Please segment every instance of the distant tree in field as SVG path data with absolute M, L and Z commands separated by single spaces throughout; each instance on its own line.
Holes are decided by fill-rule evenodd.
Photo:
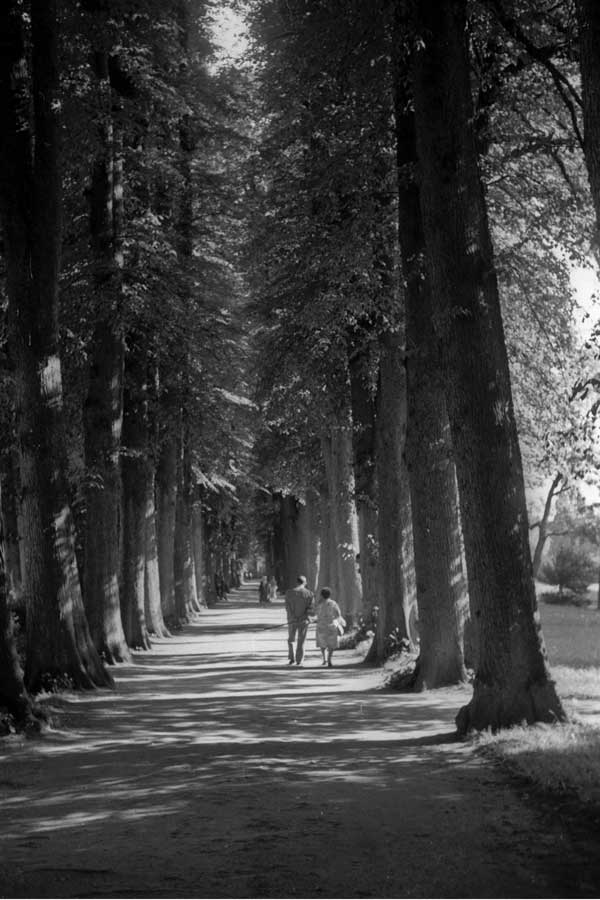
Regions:
M 596 570 L 588 553 L 582 548 L 571 545 L 561 545 L 543 567 L 542 574 L 547 583 L 558 586 L 560 596 L 566 588 L 576 593 L 584 592 L 596 575 Z

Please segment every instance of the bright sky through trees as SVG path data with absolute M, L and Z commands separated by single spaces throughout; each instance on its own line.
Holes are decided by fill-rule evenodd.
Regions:
M 222 58 L 235 60 L 242 57 L 247 47 L 243 18 L 235 11 L 226 5 L 214 12 L 214 24 L 213 33 L 216 45 L 221 50 Z

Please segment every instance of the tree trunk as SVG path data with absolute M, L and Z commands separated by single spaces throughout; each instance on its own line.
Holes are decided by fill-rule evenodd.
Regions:
M 174 549 L 177 490 L 177 442 L 171 435 L 164 435 L 156 476 L 156 487 L 158 518 L 158 553 L 161 601 L 164 619 L 169 627 L 177 621 L 175 601 Z
M 18 462 L 15 451 L 7 449 L 2 455 L 0 462 L 0 489 L 2 501 L 1 508 L 2 527 L 5 538 L 5 559 L 7 590 L 11 605 L 20 604 L 23 598 L 23 580 L 21 559 L 22 557 L 19 533 L 19 513 L 17 503 L 17 496 L 19 480 Z
M 280 506 L 280 523 L 282 539 L 283 561 L 283 577 L 285 589 L 295 587 L 299 575 L 306 575 L 307 563 L 300 520 L 301 514 L 301 505 L 298 499 L 291 494 L 281 495 Z
M 354 482 L 352 464 L 352 440 L 350 427 L 335 425 L 324 439 L 324 454 L 328 486 L 329 512 L 331 527 L 331 564 L 336 570 L 336 578 L 332 587 L 335 588 L 334 597 L 342 608 L 349 625 L 358 620 L 362 609 L 362 597 L 360 576 L 356 558 L 358 550 L 358 528 L 354 498 Z
M 320 550 L 321 536 L 321 527 L 319 515 L 319 498 L 312 489 L 306 491 L 305 499 L 299 510 L 301 539 L 304 550 L 305 566 L 305 572 L 309 589 L 315 592 L 319 583 Z
M 204 523 L 202 505 L 201 500 L 197 499 L 192 503 L 192 535 L 197 597 L 199 603 L 201 607 L 206 607 L 207 603 L 207 594 L 206 553 L 204 531 Z
M 175 605 L 180 621 L 189 621 L 199 609 L 197 602 L 197 593 L 192 536 L 191 465 L 189 442 L 189 434 L 185 422 L 182 422 L 181 437 L 178 455 L 178 481 L 176 511 L 174 565 L 175 595 Z M 182 414 L 183 420 L 186 414 Z
M 600 8 L 596 0 L 576 0 L 576 4 L 579 30 L 580 68 L 582 89 L 585 157 L 596 221 L 596 255 L 600 256 Z
M 67 679 L 77 687 L 112 684 L 92 643 L 84 613 L 74 545 L 74 533 L 66 480 L 66 450 L 63 419 L 61 366 L 58 351 L 58 284 L 61 238 L 61 182 L 59 166 L 59 92 L 56 0 L 32 0 L 30 7 L 32 76 L 29 90 L 21 5 L 13 1 L 0 5 L 0 207 L 2 213 L 10 323 L 10 351 L 15 367 L 15 402 L 20 464 L 27 613 L 26 683 L 32 691 Z
M 557 493 L 561 493 L 558 489 L 563 476 L 561 473 L 557 473 L 552 482 L 547 495 L 542 516 L 537 524 L 538 530 L 538 537 L 534 551 L 532 563 L 534 578 L 537 578 L 540 570 L 545 546 L 548 536 L 548 525 L 552 509 L 552 502 Z
M 3 520 L 0 520 L 0 708 L 6 709 L 19 730 L 38 729 L 43 717 L 26 690 L 15 642 L 13 626 L 13 618 L 9 603 L 8 581 L 5 563 L 5 552 Z M 5 499 L 2 491 L 1 498 L 2 509 L 5 509 Z
M 419 654 L 414 679 L 415 690 L 422 690 L 465 681 L 467 676 L 464 658 L 464 625 L 468 607 L 466 579 L 463 574 L 462 551 L 457 488 L 443 382 L 434 331 L 429 282 L 423 269 L 425 247 L 419 200 L 419 190 L 415 179 L 416 153 L 414 116 L 406 89 L 406 79 L 400 65 L 394 65 L 394 86 L 399 196 L 398 201 L 399 223 L 398 233 L 405 285 L 408 419 L 406 454 L 411 500 L 419 629 Z M 396 47 L 402 46 L 397 34 Z
M 393 631 L 399 640 L 411 644 L 410 617 L 411 586 L 408 577 L 412 561 L 410 506 L 407 475 L 404 454 L 406 435 L 406 376 L 403 358 L 404 352 L 402 335 L 386 331 L 381 338 L 380 369 L 377 396 L 376 429 L 376 472 L 378 486 L 378 538 L 380 565 L 382 576 L 382 595 L 377 617 L 377 625 L 373 643 L 366 662 L 381 664 L 389 653 L 388 637 Z
M 468 579 L 481 606 L 474 611 L 479 624 L 479 658 L 472 701 L 457 715 L 458 730 L 499 728 L 522 722 L 551 721 L 565 717 L 550 675 L 537 615 L 521 460 L 515 423 L 494 262 L 472 128 L 472 107 L 466 39 L 465 0 L 423 0 L 414 8 L 416 31 L 425 41 L 415 54 L 414 93 L 417 147 L 421 176 L 421 204 L 434 316 L 441 345 L 449 415 L 463 517 Z
M 147 369 L 145 352 L 133 335 L 128 342 L 128 353 L 125 377 L 122 465 L 123 506 L 123 587 L 121 601 L 126 640 L 129 646 L 138 649 L 151 649 L 146 618 L 146 530 L 148 469 L 150 465 L 148 441 L 148 402 L 146 376 Z
M 130 657 L 122 625 L 119 590 L 120 550 L 120 444 L 123 409 L 122 404 L 124 354 L 121 318 L 122 268 L 122 152 L 112 122 L 112 92 L 110 83 L 108 52 L 94 53 L 94 65 L 100 108 L 99 132 L 89 194 L 91 242 L 94 262 L 93 278 L 95 306 L 94 310 L 95 324 L 90 345 L 90 364 L 88 392 L 84 409 L 84 436 L 86 475 L 86 505 L 84 599 L 92 636 L 97 647 L 110 663 L 128 661 Z
M 368 384 L 370 356 L 367 349 L 359 340 L 348 342 L 348 362 L 352 407 L 352 434 L 355 499 L 358 522 L 359 565 L 363 599 L 363 611 L 368 614 L 375 608 L 381 606 L 381 576 L 378 545 L 376 468 L 375 459 L 375 420 L 376 402 L 375 393 Z
M 154 462 L 152 458 L 145 472 L 145 604 L 145 617 L 150 633 L 160 638 L 171 637 L 164 621 L 161 598 L 157 528 L 155 477 Z

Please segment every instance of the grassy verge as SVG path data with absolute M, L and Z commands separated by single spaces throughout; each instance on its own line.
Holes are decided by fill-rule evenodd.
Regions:
M 566 796 L 594 809 L 600 809 L 600 730 L 586 725 L 573 723 L 553 726 L 517 727 L 492 735 L 482 735 L 477 739 L 480 751 L 507 766 L 513 773 L 525 778 L 534 785 L 550 793 Z
M 486 734 L 476 738 L 480 751 L 506 766 L 513 772 L 546 792 L 576 801 L 595 813 L 600 809 L 600 613 L 590 595 L 590 607 L 580 607 L 540 602 L 539 607 L 544 636 L 557 688 L 571 721 L 567 724 L 554 726 L 516 727 L 494 735 Z
M 554 667 L 553 672 L 559 693 L 571 721 L 565 724 L 551 726 L 515 727 L 496 734 L 483 734 L 476 739 L 479 750 L 507 767 L 514 773 L 547 792 L 575 800 L 596 812 L 600 811 L 600 667 L 576 668 L 562 665 Z M 582 700 L 595 713 L 592 725 L 586 723 L 578 713 L 578 705 Z

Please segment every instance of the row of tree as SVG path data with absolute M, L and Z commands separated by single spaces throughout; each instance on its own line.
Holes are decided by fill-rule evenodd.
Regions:
M 262 0 L 251 5 L 249 16 L 264 123 L 251 177 L 255 205 L 249 279 L 258 365 L 258 397 L 266 424 L 258 438 L 265 477 L 281 495 L 271 529 L 272 560 L 290 580 L 300 558 L 314 578 L 313 560 L 320 521 L 320 584 L 329 582 L 352 618 L 377 606 L 378 624 L 370 660 L 382 660 L 390 632 L 411 642 L 411 608 L 417 603 L 420 640 L 415 687 L 433 687 L 465 678 L 465 621 L 470 617 L 468 660 L 475 668 L 474 695 L 456 719 L 460 730 L 560 719 L 565 716 L 551 680 L 537 613 L 519 432 L 530 471 L 542 469 L 551 476 L 550 503 L 564 478 L 590 464 L 588 406 L 579 410 L 568 403 L 576 384 L 593 385 L 594 344 L 582 349 L 573 326 L 569 267 L 589 256 L 594 231 L 584 172 L 583 146 L 594 193 L 595 58 L 590 37 L 597 25 L 593 3 L 578 3 L 576 23 L 570 3 L 432 2 L 347 3 Z M 541 551 L 547 516 L 539 522 Z M 518 401 L 513 404 L 511 370 Z
M 148 648 L 151 634 L 163 636 L 194 614 L 236 575 L 235 481 L 248 451 L 244 430 L 251 406 L 234 392 L 243 379 L 238 360 L 238 328 L 231 315 L 240 291 L 232 265 L 240 239 L 236 178 L 224 175 L 242 150 L 244 128 L 238 128 L 243 82 L 214 64 L 207 4 L 188 0 L 140 5 L 128 0 L 82 0 L 75 2 L 9 0 L 0 10 L 0 198 L 7 307 L 2 375 L 6 399 L 2 409 L 2 538 L 0 542 L 0 704 L 21 720 L 34 716 L 30 693 L 63 685 L 88 688 L 112 683 L 106 664 L 129 660 L 131 648 Z M 12 632 L 15 607 L 23 630 L 24 680 Z

